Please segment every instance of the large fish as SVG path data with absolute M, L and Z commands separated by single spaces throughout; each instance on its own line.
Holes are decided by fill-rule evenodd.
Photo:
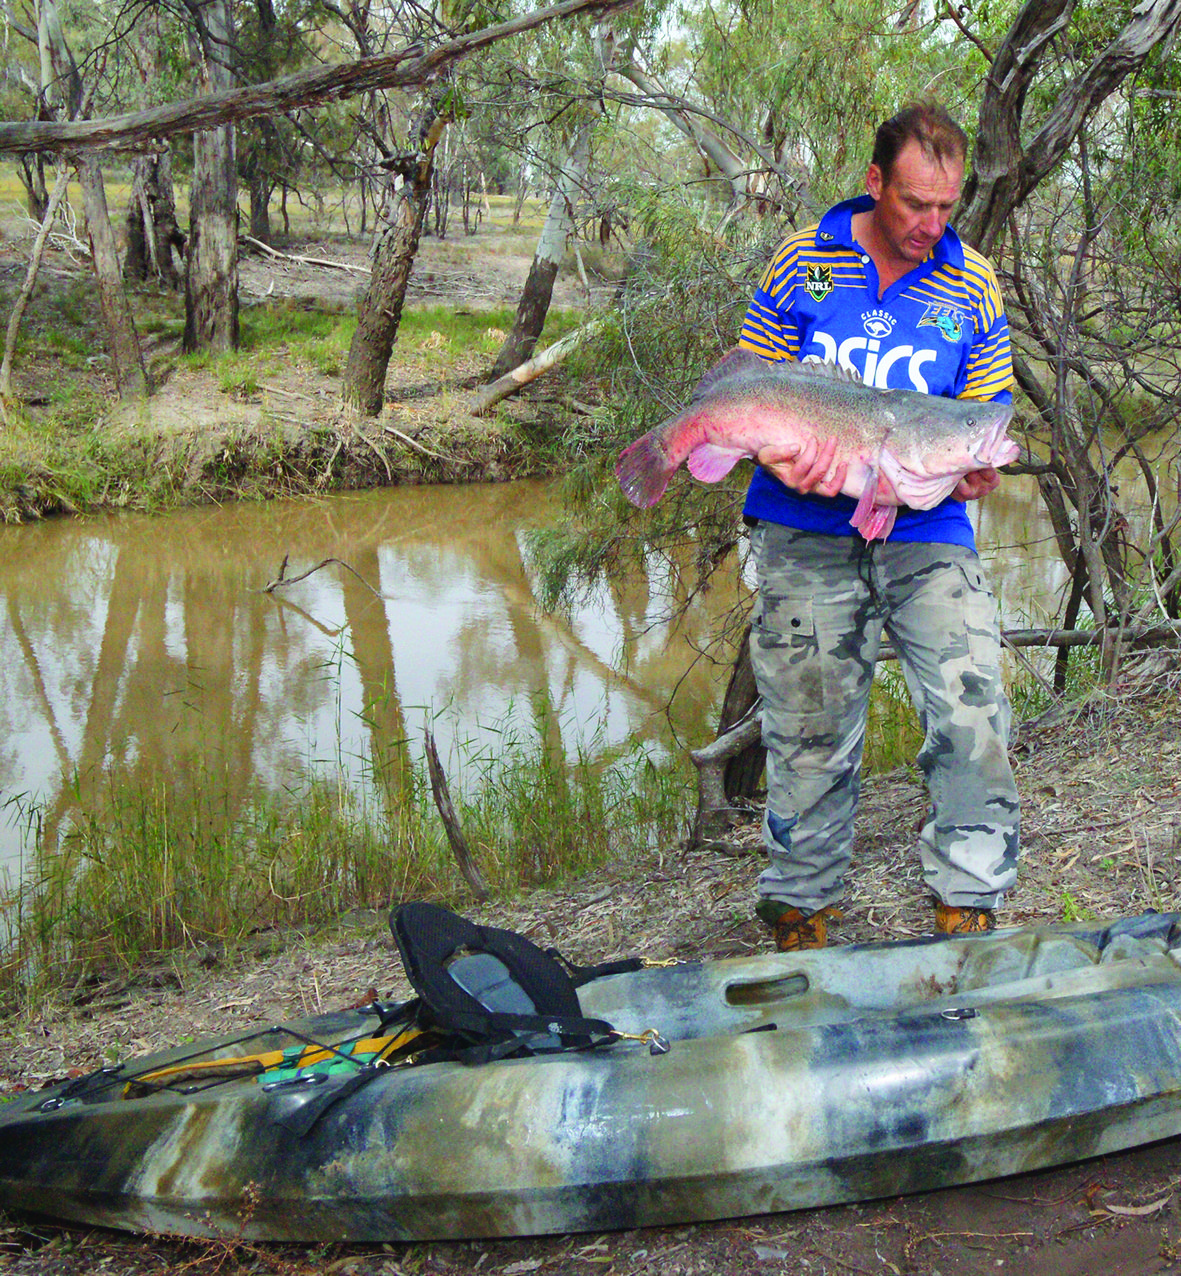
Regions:
M 766 361 L 749 351 L 733 349 L 705 375 L 685 410 L 644 435 L 622 453 L 615 471 L 630 502 L 647 508 L 660 499 L 672 474 L 682 462 L 702 482 L 718 482 L 743 458 L 754 458 L 764 446 L 837 438 L 833 467 L 844 461 L 848 468 L 842 492 L 859 500 L 850 522 L 868 540 L 887 538 L 893 527 L 898 506 L 928 510 L 947 497 L 967 472 L 1011 463 L 1019 454 L 1019 446 L 1005 434 L 1014 410 L 1010 404 L 945 398 L 908 390 L 881 390 L 866 385 L 854 374 L 830 364 Z

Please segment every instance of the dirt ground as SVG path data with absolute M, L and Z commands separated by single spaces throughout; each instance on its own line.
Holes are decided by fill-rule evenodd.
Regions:
M 881 1273 L 969 1276 L 1018 1271 L 1024 1276 L 1181 1273 L 1181 1138 L 1100 1160 L 921 1196 L 684 1227 L 492 1242 L 305 1247 L 133 1237 L 39 1219 L 0 1216 L 0 1271 L 15 1276 L 209 1276 L 223 1272 L 372 1276 L 437 1273 L 441 1276 L 660 1276 Z M 1001 924 L 1016 925 L 1181 909 L 1181 710 L 1176 655 L 1146 658 L 1131 667 L 1119 694 L 1024 725 L 1012 751 L 1023 799 L 1024 854 L 1020 884 L 1007 902 Z M 319 935 L 261 934 L 250 953 L 185 952 L 137 972 L 135 980 L 103 980 L 72 991 L 30 1021 L 1 1023 L 0 1094 L 196 1037 L 353 1004 L 373 987 L 386 997 L 407 992 L 384 917 L 358 912 Z M 588 880 L 537 892 L 509 904 L 463 910 L 470 916 L 517 930 L 583 961 L 636 953 L 653 958 L 716 958 L 768 950 L 767 936 L 752 918 L 753 886 L 760 864 L 757 810 L 726 846 L 690 852 L 676 845 L 659 848 L 642 861 L 611 865 Z M 911 936 L 929 929 L 930 911 L 912 848 L 925 797 L 913 774 L 904 769 L 866 782 L 858 828 L 857 859 L 836 943 Z M 412 299 L 515 300 L 527 260 L 477 269 L 428 244 Z M 243 262 L 243 298 L 311 297 L 351 304 L 358 276 L 254 255 Z M 296 428 L 332 413 L 332 391 L 294 368 L 282 387 L 236 404 L 243 421 L 286 396 Z M 224 424 L 229 399 L 177 375 L 154 401 L 154 414 L 200 426 L 201 394 Z M 308 242 L 290 250 L 306 256 L 329 255 L 333 246 Z
M 914 1273 L 968 1276 L 1018 1270 L 1025 1276 L 1073 1276 L 1181 1272 L 1181 1138 L 1099 1160 L 926 1195 L 678 1228 L 486 1242 L 317 1247 L 198 1244 L 11 1218 L 0 1232 L 0 1270 L 18 1276 L 145 1276 L 149 1273 L 271 1272 L 291 1276 L 327 1273 L 386 1276 L 414 1273 L 579 1276 L 694 1276 L 698 1273 Z M 1009 925 L 1181 909 L 1181 711 L 1178 676 L 1156 657 L 1119 695 L 1024 726 L 1013 752 L 1023 798 L 1024 854 L 1021 879 L 1000 920 Z M 31 1022 L 6 1025 L 0 1087 L 39 1086 L 72 1068 L 84 1070 L 190 1036 L 235 1031 L 254 1023 L 354 1004 L 371 988 L 396 997 L 407 991 L 384 917 L 367 913 L 348 916 L 324 935 L 260 935 L 256 952 L 229 960 L 189 953 L 125 980 L 87 986 Z M 752 886 L 761 861 L 756 811 L 725 847 L 691 852 L 669 845 L 640 862 L 617 864 L 564 888 L 539 891 L 510 904 L 465 908 L 466 915 L 515 929 L 584 961 L 635 952 L 653 958 L 722 957 L 769 949 L 767 937 L 751 916 Z M 912 848 L 924 801 L 921 786 L 905 769 L 868 780 L 863 797 L 855 869 L 836 943 L 908 936 L 928 930 L 930 912 Z

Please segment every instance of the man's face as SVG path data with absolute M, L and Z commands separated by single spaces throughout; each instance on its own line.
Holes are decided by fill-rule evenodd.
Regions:
M 916 140 L 910 139 L 903 145 L 896 158 L 888 181 L 884 180 L 879 166 L 870 164 L 866 180 L 867 191 L 876 201 L 872 216 L 876 233 L 886 248 L 896 259 L 913 265 L 922 262 L 942 236 L 960 195 L 964 166 L 961 160 L 950 158 L 942 164 L 928 156 Z

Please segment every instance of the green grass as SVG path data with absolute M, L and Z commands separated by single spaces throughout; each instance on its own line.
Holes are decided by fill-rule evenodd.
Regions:
M 38 813 L 28 799 L 15 801 L 30 838 L 25 879 L 0 900 L 3 930 L 10 938 L 0 957 L 0 1005 L 25 1011 L 95 971 L 129 971 L 151 956 L 212 940 L 231 947 L 259 929 L 316 926 L 357 907 L 387 908 L 400 899 L 428 896 L 458 903 L 467 893 L 423 774 L 401 756 L 364 798 L 336 775 L 309 775 L 278 793 L 257 796 L 232 813 L 214 794 L 219 786 L 198 778 L 187 801 L 170 782 L 132 790 L 110 781 L 54 849 L 38 845 Z M 523 723 L 508 717 L 493 733 L 493 744 L 463 746 L 445 764 L 458 817 L 471 850 L 492 894 L 503 898 L 527 887 L 581 873 L 682 834 L 690 802 L 688 764 L 658 765 L 641 749 L 627 748 L 603 760 L 595 740 L 566 762 L 548 744 L 553 725 L 547 707 L 536 703 Z
M 863 762 L 863 769 L 870 773 L 879 773 L 913 762 L 923 742 L 923 736 L 900 669 L 897 663 L 878 666 L 870 697 Z

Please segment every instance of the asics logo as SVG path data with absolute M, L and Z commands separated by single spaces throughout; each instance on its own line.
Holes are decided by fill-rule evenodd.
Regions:
M 815 330 L 811 334 L 812 343 L 820 348 L 821 353 L 810 353 L 804 357 L 803 362 L 826 362 L 838 364 L 860 376 L 864 383 L 882 389 L 912 388 L 923 393 L 931 393 L 922 371 L 924 366 L 937 360 L 937 352 L 932 349 L 918 349 L 908 344 L 894 346 L 883 352 L 882 341 L 874 337 L 853 336 L 839 343 L 827 333 Z

